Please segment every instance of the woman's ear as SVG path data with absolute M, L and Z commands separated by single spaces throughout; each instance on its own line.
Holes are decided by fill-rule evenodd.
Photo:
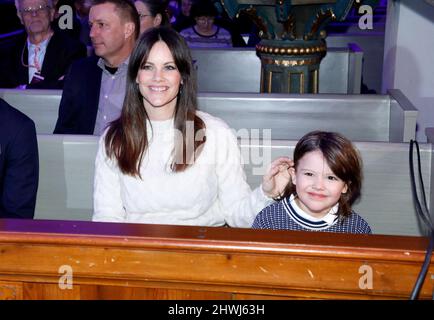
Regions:
M 290 173 L 292 184 L 296 185 L 296 178 L 295 169 L 294 167 L 290 167 L 288 170 L 289 174 Z
M 153 26 L 156 27 L 160 26 L 162 22 L 162 18 L 161 14 L 157 14 L 154 19 L 153 22 Z

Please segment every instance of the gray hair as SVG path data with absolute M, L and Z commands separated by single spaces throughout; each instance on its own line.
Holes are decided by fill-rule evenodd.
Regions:
M 23 0 L 15 0 L 15 5 L 18 11 L 20 8 L 20 4 L 21 4 Z M 47 5 L 51 7 L 49 8 L 54 8 L 53 4 L 53 0 L 43 0 L 46 1 Z

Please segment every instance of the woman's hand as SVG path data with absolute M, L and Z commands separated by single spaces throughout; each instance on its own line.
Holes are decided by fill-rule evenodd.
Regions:
M 286 157 L 279 157 L 272 162 L 269 168 L 263 177 L 262 187 L 264 194 L 271 198 L 276 198 L 280 196 L 289 182 L 291 177 L 288 169 L 294 166 L 294 162 L 290 158 Z

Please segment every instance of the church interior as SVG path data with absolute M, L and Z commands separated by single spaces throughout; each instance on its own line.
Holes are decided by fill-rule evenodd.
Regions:
M 353 207 L 371 227 L 372 235 L 282 230 L 264 230 L 223 226 L 98 222 L 92 221 L 95 165 L 100 138 L 97 134 L 54 134 L 62 97 L 62 89 L 40 89 L 0 86 L 0 99 L 30 118 L 35 124 L 38 149 L 39 178 L 33 219 L 9 219 L 0 217 L 0 300 L 245 300 L 330 299 L 335 300 L 434 299 L 433 223 L 434 189 L 434 0 L 220 0 L 216 4 L 229 20 L 240 20 L 240 9 L 256 22 L 253 33 L 247 28 L 240 28 L 243 45 L 229 48 L 190 48 L 197 81 L 197 98 L 199 110 L 220 118 L 234 131 L 237 138 L 247 184 L 253 189 L 260 184 L 271 161 L 279 157 L 292 156 L 299 140 L 308 132 L 316 130 L 338 132 L 353 142 L 363 161 L 363 183 L 360 196 Z M 0 60 L 9 55 L 16 39 L 27 33 L 17 16 L 14 1 L 0 0 Z M 5 76 L 6 66 L 0 63 L 0 79 Z M 87 55 L 91 55 L 92 48 L 87 45 Z M 5 151 L 0 142 L 0 154 Z

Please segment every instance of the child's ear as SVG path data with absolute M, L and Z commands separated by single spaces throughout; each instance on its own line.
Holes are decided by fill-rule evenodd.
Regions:
M 342 193 L 343 194 L 347 193 L 348 189 L 348 185 L 346 184 L 345 184 L 343 189 L 342 190 L 341 194 Z
M 288 170 L 289 174 L 290 173 L 292 184 L 296 185 L 296 176 L 294 167 L 290 167 Z

